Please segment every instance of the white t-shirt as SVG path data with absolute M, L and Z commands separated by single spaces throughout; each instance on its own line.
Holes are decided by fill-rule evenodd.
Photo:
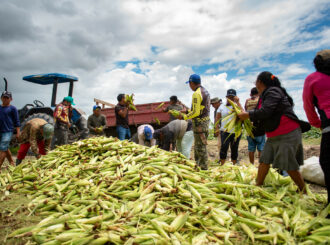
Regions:
M 149 127 L 151 130 L 152 134 L 154 133 L 154 129 L 151 125 L 145 124 L 140 126 L 139 126 L 137 130 L 139 143 L 141 145 L 145 145 L 145 139 L 144 130 L 145 126 Z M 156 140 L 153 138 L 150 140 L 151 146 L 154 146 L 156 144 Z
M 221 113 L 221 126 L 220 131 L 226 131 L 224 127 L 227 123 L 227 122 L 231 120 L 233 116 L 232 116 L 226 120 L 223 120 L 223 118 L 224 118 L 228 115 L 232 113 L 232 111 L 233 107 L 230 105 L 227 106 L 223 104 L 221 104 L 218 110 L 218 113 Z M 234 132 L 234 130 L 233 128 L 230 132 L 230 133 Z

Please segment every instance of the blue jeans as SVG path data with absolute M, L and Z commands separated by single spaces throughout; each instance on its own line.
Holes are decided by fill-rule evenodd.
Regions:
M 257 136 L 254 138 L 247 136 L 248 146 L 248 151 L 251 152 L 255 152 L 257 148 L 259 152 L 263 151 L 263 150 L 265 143 L 265 135 L 261 136 Z
M 13 134 L 13 132 L 2 132 L 4 133 L 0 133 L 0 151 L 7 151 L 9 147 L 10 142 Z
M 119 126 L 116 127 L 117 134 L 119 139 L 121 140 L 130 139 L 131 137 L 131 133 L 129 128 L 125 128 L 125 127 L 119 125 Z

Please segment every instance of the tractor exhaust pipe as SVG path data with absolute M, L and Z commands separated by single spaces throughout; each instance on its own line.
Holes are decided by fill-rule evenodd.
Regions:
M 4 76 L 3 80 L 4 78 L 5 86 L 5 91 L 8 91 L 8 83 L 6 78 Z

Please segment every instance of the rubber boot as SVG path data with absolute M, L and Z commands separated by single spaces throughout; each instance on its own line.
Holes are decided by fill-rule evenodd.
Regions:
M 21 159 L 16 159 L 16 166 L 17 166 L 23 161 Z

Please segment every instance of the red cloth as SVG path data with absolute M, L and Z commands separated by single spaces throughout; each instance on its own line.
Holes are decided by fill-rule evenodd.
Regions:
M 291 119 L 284 115 L 282 115 L 279 126 L 273 131 L 271 132 L 266 132 L 266 136 L 269 138 L 281 135 L 287 134 L 301 126 L 295 121 Z
M 320 72 L 314 72 L 307 77 L 304 84 L 303 96 L 303 100 L 304 108 L 307 117 L 312 126 L 319 128 L 321 127 L 321 122 L 319 117 L 315 109 L 314 99 L 316 97 L 319 108 L 326 114 L 327 118 L 330 118 L 330 76 L 327 75 Z
M 26 143 L 20 144 L 20 147 L 18 151 L 17 159 L 22 160 L 25 158 L 28 151 L 30 147 L 30 143 L 28 142 Z M 38 146 L 39 150 L 39 154 L 44 155 L 46 155 L 45 147 L 45 143 L 44 140 L 40 140 L 42 141 L 37 141 Z

